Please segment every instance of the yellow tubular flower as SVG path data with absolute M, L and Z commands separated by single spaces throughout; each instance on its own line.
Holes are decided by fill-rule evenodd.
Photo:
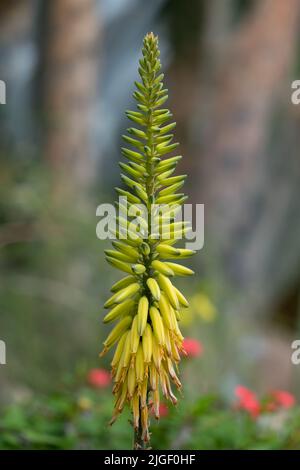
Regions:
M 138 332 L 140 336 L 142 336 L 145 330 L 147 324 L 148 314 L 149 302 L 147 297 L 145 296 L 144 296 L 140 298 L 138 305 L 138 310 L 137 314 L 138 322 Z
M 139 334 L 138 333 L 138 317 L 136 314 L 133 320 L 132 325 L 130 332 L 131 348 L 131 352 L 133 359 L 136 354 L 138 349 L 140 338 Z
M 142 343 L 143 351 L 145 364 L 149 365 L 151 363 L 153 347 L 152 329 L 149 323 L 147 323 L 144 333 L 143 332 Z
M 114 384 L 115 405 L 111 424 L 115 421 L 127 402 L 131 408 L 135 433 L 135 448 L 146 447 L 149 437 L 149 417 L 153 414 L 158 420 L 161 391 L 170 403 L 177 404 L 177 399 L 172 390 L 171 381 L 179 391 L 182 386 L 177 374 L 177 367 L 183 347 L 183 338 L 178 325 L 182 307 L 188 307 L 188 301 L 175 286 L 173 280 L 175 276 L 189 276 L 194 272 L 182 264 L 194 251 L 174 246 L 191 229 L 187 222 L 176 222 L 175 218 L 186 198 L 183 193 L 178 192 L 184 184 L 186 175 L 173 175 L 177 164 L 182 156 L 169 154 L 178 146 L 171 133 L 175 127 L 175 123 L 170 123 L 172 114 L 163 106 L 168 97 L 163 85 L 157 37 L 150 33 L 144 38 L 141 58 L 139 62 L 140 81 L 135 83 L 136 89 L 133 95 L 137 103 L 137 110 L 125 112 L 133 125 L 123 137 L 129 148 L 121 148 L 126 161 L 120 163 L 122 181 L 127 189 L 115 188 L 121 199 L 116 204 L 118 211 L 113 249 L 106 250 L 106 259 L 112 266 L 127 274 L 111 287 L 112 294 L 103 306 L 111 310 L 104 316 L 104 323 L 117 322 L 104 343 L 103 355 L 117 342 L 111 365 Z M 162 204 L 161 209 L 152 216 L 153 207 Z M 140 211 L 141 204 L 146 211 Z
M 127 377 L 128 383 L 127 387 L 128 389 L 128 398 L 129 400 L 132 399 L 135 390 L 136 382 L 136 376 L 135 369 L 132 367 L 131 367 L 128 372 L 128 379 Z
M 135 366 L 136 376 L 137 382 L 140 384 L 143 380 L 144 379 L 145 367 L 143 351 L 141 344 L 139 344 L 138 350 L 136 356 Z

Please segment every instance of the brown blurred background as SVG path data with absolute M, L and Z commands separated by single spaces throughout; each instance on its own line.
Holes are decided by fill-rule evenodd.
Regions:
M 191 297 L 203 292 L 218 312 L 212 322 L 197 314 L 186 322 L 186 331 L 201 340 L 205 348 L 200 377 L 191 380 L 197 393 L 217 388 L 226 398 L 236 383 L 241 382 L 263 391 L 277 386 L 300 392 L 300 368 L 291 364 L 291 341 L 299 338 L 300 288 L 300 179 L 299 146 L 300 106 L 291 105 L 291 82 L 300 78 L 300 4 L 299 0 L 98 0 L 23 0 L 3 1 L 0 5 L 0 78 L 7 84 L 7 104 L 0 106 L 1 137 L 0 146 L 0 254 L 1 272 L 0 295 L 0 337 L 7 344 L 7 365 L 0 368 L 0 394 L 2 399 L 11 400 L 32 390 L 51 390 L 68 373 L 83 365 L 95 366 L 104 328 L 101 323 L 102 305 L 111 283 L 118 276 L 103 261 L 103 250 L 109 244 L 96 239 L 96 208 L 100 203 L 114 201 L 113 186 L 119 183 L 120 136 L 127 126 L 124 110 L 133 106 L 132 93 L 143 34 L 152 30 L 159 35 L 163 66 L 169 91 L 169 106 L 177 122 L 177 134 L 184 157 L 179 169 L 190 175 L 185 190 L 193 203 L 205 203 L 205 246 L 194 259 L 197 277 L 186 287 Z

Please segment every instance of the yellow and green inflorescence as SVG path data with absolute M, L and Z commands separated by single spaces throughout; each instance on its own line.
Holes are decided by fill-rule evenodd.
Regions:
M 113 243 L 114 249 L 106 251 L 107 261 L 116 268 L 128 274 L 110 288 L 113 294 L 104 305 L 109 309 L 103 322 L 117 322 L 104 343 L 103 355 L 116 343 L 116 347 L 111 365 L 114 381 L 113 392 L 116 398 L 112 423 L 122 411 L 126 403 L 130 405 L 133 415 L 133 424 L 142 441 L 149 442 L 149 415 L 151 411 L 159 419 L 160 393 L 174 404 L 178 401 L 172 391 L 171 382 L 180 390 L 181 384 L 177 374 L 177 368 L 183 348 L 183 338 L 178 325 L 181 315 L 181 309 L 188 306 L 187 300 L 170 279 L 176 275 L 187 276 L 194 274 L 192 270 L 174 261 L 185 259 L 193 254 L 192 250 L 174 247 L 175 243 L 184 237 L 189 227 L 186 222 L 176 221 L 176 216 L 180 211 L 186 198 L 183 193 L 176 192 L 183 186 L 186 175 L 172 177 L 180 156 L 167 156 L 179 145 L 172 142 L 175 123 L 169 123 L 172 113 L 162 107 L 168 97 L 163 85 L 163 76 L 160 72 L 161 65 L 159 59 L 158 38 L 149 32 L 144 39 L 139 69 L 140 81 L 135 83 L 136 89 L 133 95 L 137 102 L 137 111 L 128 111 L 125 115 L 139 127 L 131 127 L 123 138 L 130 148 L 121 148 L 127 163 L 120 162 L 120 166 L 125 174 L 120 175 L 128 190 L 117 189 L 118 194 L 123 197 L 116 203 L 118 210 L 116 239 Z M 135 231 L 132 219 L 138 212 L 139 229 Z

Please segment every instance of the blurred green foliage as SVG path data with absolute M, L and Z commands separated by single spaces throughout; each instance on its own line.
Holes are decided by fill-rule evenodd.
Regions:
M 95 232 L 97 220 L 95 213 L 97 205 L 110 197 L 97 191 L 88 199 L 72 197 L 65 195 L 57 199 L 49 173 L 43 165 L 32 164 L 30 160 L 21 162 L 11 159 L 10 165 L 0 162 L 0 270 L 3 274 L 0 287 L 0 324 L 1 338 L 7 343 L 8 366 L 1 370 L 0 401 L 10 397 L 14 388 L 27 387 L 50 392 L 69 370 L 73 370 L 82 359 L 95 365 L 102 337 L 105 333 L 100 317 L 104 296 L 115 279 L 104 263 L 103 250 L 109 243 L 97 239 Z
M 0 449 L 129 449 L 133 446 L 129 422 L 131 414 L 127 410 L 111 428 L 108 424 L 112 409 L 112 398 L 109 389 L 94 389 L 82 383 L 74 385 L 67 385 L 60 391 L 44 397 L 33 397 L 25 402 L 9 406 L 0 412 Z M 157 422 L 152 418 L 152 434 L 151 445 L 155 449 L 300 449 L 300 408 L 295 408 L 291 411 L 283 411 L 262 415 L 256 420 L 251 419 L 246 413 L 228 408 L 215 396 L 205 395 L 193 401 L 181 400 L 177 408 L 169 407 L 168 415 Z

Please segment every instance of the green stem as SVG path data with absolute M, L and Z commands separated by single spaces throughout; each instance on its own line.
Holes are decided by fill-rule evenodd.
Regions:
M 134 430 L 134 435 L 133 450 L 146 450 L 147 447 L 146 444 L 142 438 L 142 430 L 140 425 L 139 428 L 136 430 Z

